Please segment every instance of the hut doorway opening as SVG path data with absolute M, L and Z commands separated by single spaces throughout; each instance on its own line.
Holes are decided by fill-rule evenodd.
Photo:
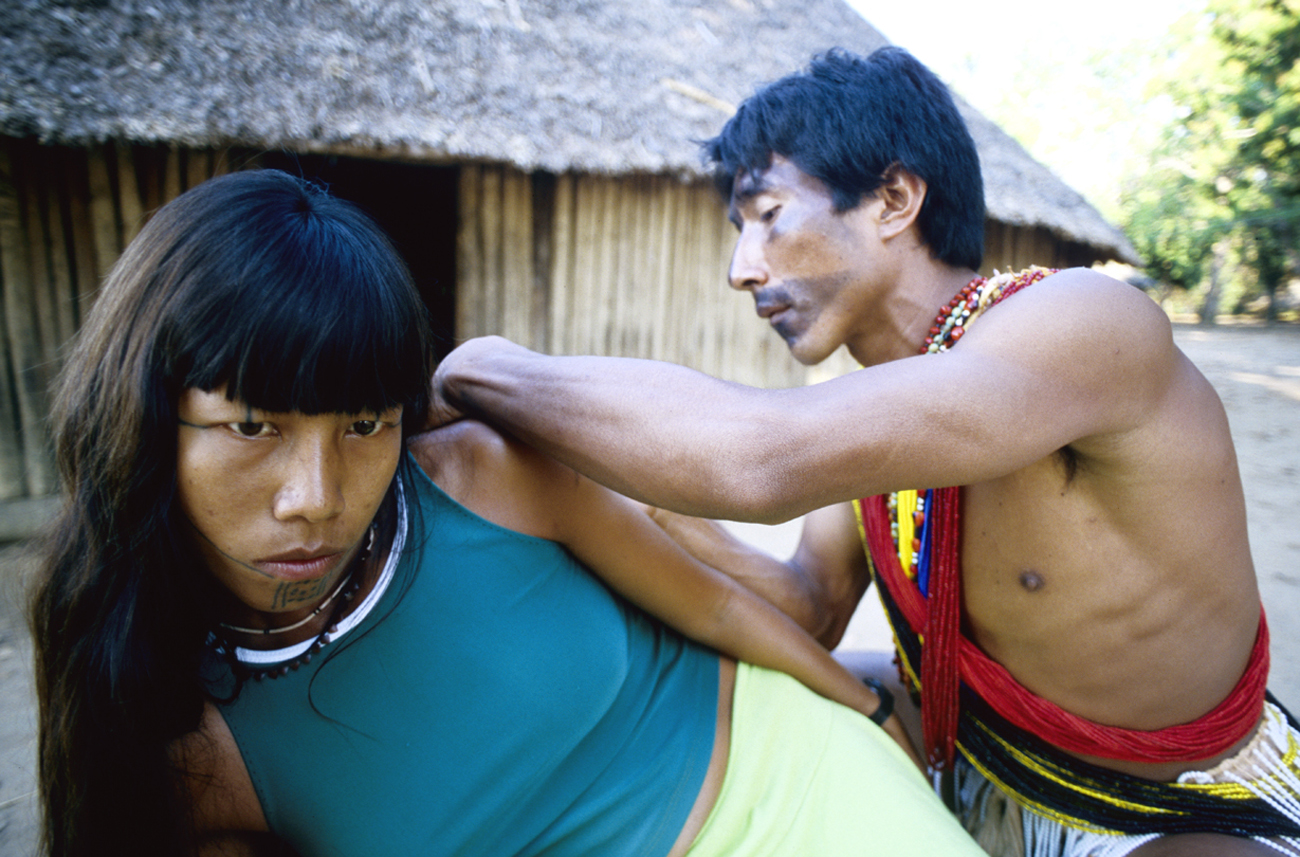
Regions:
M 331 155 L 312 155 L 265 152 L 260 164 L 320 182 L 336 196 L 351 201 L 376 220 L 389 235 L 407 263 L 429 311 L 438 359 L 452 349 L 455 323 L 456 245 L 459 175 L 458 167 L 442 167 L 377 161 Z

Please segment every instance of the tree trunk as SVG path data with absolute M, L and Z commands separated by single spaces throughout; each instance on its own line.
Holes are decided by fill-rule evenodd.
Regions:
M 1220 282 L 1222 269 L 1227 255 L 1227 244 L 1226 239 L 1220 239 L 1213 245 L 1213 257 L 1209 274 L 1209 286 L 1200 315 L 1200 324 L 1204 326 L 1212 326 L 1216 324 L 1219 305 L 1221 286 Z

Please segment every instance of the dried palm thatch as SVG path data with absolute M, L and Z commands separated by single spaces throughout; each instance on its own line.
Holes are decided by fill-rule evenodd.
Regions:
M 113 139 L 201 148 L 234 145 L 439 162 L 493 162 L 556 173 L 701 175 L 696 141 L 712 136 L 736 104 L 759 86 L 805 64 L 812 55 L 835 45 L 866 53 L 887 41 L 841 0 L 257 0 L 12 0 L 0 8 L 0 134 L 72 144 Z M 983 159 L 990 217 L 1011 225 L 1037 227 L 1119 259 L 1135 260 L 1133 246 L 1086 202 L 989 121 L 961 103 Z

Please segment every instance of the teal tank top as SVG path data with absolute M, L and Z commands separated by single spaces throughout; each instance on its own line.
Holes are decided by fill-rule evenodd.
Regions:
M 511 531 L 480 518 L 446 496 L 407 455 L 401 468 L 407 536 L 391 581 L 365 619 L 326 648 L 311 664 L 276 680 L 248 681 L 234 702 L 220 706 L 246 763 L 270 827 L 306 857 L 317 855 L 665 855 L 679 835 L 703 781 L 714 742 L 719 656 L 651 620 L 608 590 L 558 544 Z

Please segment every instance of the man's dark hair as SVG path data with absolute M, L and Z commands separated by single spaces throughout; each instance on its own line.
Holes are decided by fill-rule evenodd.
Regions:
M 927 182 L 927 194 L 917 221 L 921 234 L 934 256 L 949 265 L 978 269 L 982 261 L 985 208 L 979 161 L 974 143 L 945 83 L 902 48 L 884 47 L 865 58 L 837 48 L 814 58 L 808 69 L 776 81 L 745 100 L 717 137 L 703 143 L 705 159 L 713 166 L 715 182 L 724 199 L 730 199 L 738 172 L 759 172 L 770 165 L 773 154 L 790 159 L 801 171 L 826 183 L 837 211 L 850 210 L 880 186 L 891 168 L 900 168 Z

